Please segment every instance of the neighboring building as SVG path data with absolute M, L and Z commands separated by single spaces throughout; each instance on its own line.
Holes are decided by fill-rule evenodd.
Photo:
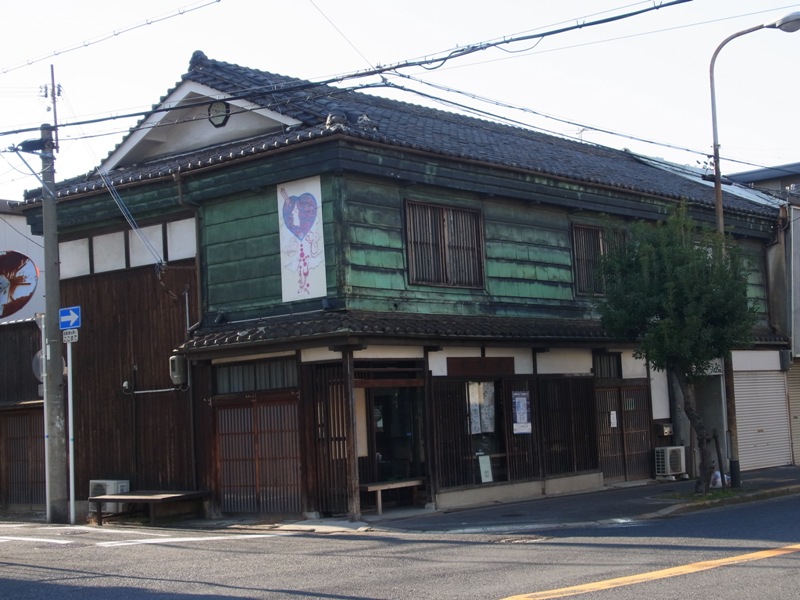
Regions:
M 800 163 L 794 163 L 774 167 L 764 168 L 727 175 L 725 179 L 771 193 L 783 198 L 791 197 L 800 198 Z
M 0 324 L 34 318 L 35 314 L 44 312 L 44 259 L 42 236 L 31 236 L 25 217 L 19 209 L 21 202 L 0 201 Z M 14 255 L 11 261 L 10 253 Z M 7 274 L 5 269 L 11 269 Z
M 673 438 L 668 427 L 675 411 L 666 378 L 632 357 L 631 346 L 605 336 L 592 305 L 604 287 L 594 271 L 608 220 L 661 219 L 682 199 L 699 222 L 714 223 L 713 189 L 623 152 L 211 60 L 197 51 L 180 83 L 134 128 L 95 173 L 57 185 L 63 305 L 82 305 L 84 323 L 74 353 L 78 498 L 85 501 L 90 479 L 127 479 L 135 489 L 209 489 L 213 513 L 358 514 L 376 501 L 359 484 L 422 479 L 423 498 L 441 508 L 526 498 L 653 476 L 654 446 L 691 445 L 691 439 Z M 756 343 L 738 369 L 760 365 L 770 372 L 786 343 L 785 298 L 769 291 L 785 285 L 777 268 L 779 209 L 725 193 L 726 219 L 752 266 L 750 292 L 761 313 Z M 40 194 L 27 196 L 25 212 L 33 231 L 41 232 Z M 383 492 L 386 502 L 411 502 L 410 488 Z M 140 225 L 132 232 L 119 211 L 122 203 Z
M 35 313 L 44 312 L 43 251 L 41 238 L 31 236 L 24 216 L 17 208 L 19 204 L 0 200 L 0 356 L 3 360 L 0 364 L 0 508 L 29 509 L 44 505 L 45 479 L 43 444 L 44 437 L 43 405 L 37 379 L 37 356 L 41 347 L 41 333 L 35 321 Z
M 797 225 L 800 214 L 800 163 L 792 163 L 774 167 L 761 168 L 728 176 L 728 180 L 759 190 L 763 190 L 785 200 L 787 206 L 783 229 L 786 233 L 786 261 L 790 276 L 787 288 L 789 321 L 791 334 L 791 367 L 787 374 L 787 389 L 789 401 L 789 416 L 787 425 L 790 429 L 793 460 L 795 464 L 800 464 L 800 304 L 797 299 L 800 292 L 800 236 Z M 778 421 L 783 418 L 785 412 L 775 409 L 771 411 L 753 411 L 761 425 L 760 431 L 776 431 Z M 771 416 L 773 426 L 765 428 L 762 423 Z M 770 447 L 760 439 L 760 448 Z

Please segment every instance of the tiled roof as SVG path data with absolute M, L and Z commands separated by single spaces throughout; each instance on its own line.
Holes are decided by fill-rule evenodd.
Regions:
M 691 180 L 648 165 L 629 153 L 601 146 L 564 139 L 529 130 L 335 87 L 270 73 L 210 59 L 198 51 L 193 54 L 189 70 L 181 79 L 200 83 L 235 97 L 244 97 L 258 105 L 294 118 L 302 123 L 292 130 L 159 159 L 131 167 L 115 169 L 109 175 L 115 185 L 146 180 L 215 165 L 336 134 L 437 154 L 448 158 L 474 161 L 670 199 L 684 199 L 711 207 L 714 203 L 713 189 Z M 777 209 L 725 194 L 726 210 L 768 217 L 776 215 Z M 100 179 L 92 174 L 59 184 L 58 194 L 62 197 L 105 187 Z
M 241 350 L 254 347 L 275 345 L 290 341 L 297 344 L 308 342 L 332 343 L 356 340 L 413 340 L 418 343 L 442 343 L 455 340 L 478 343 L 501 342 L 507 343 L 546 344 L 554 342 L 609 343 L 616 341 L 606 335 L 598 321 L 520 318 L 466 315 L 432 315 L 401 313 L 380 313 L 356 311 L 321 311 L 299 315 L 290 315 L 268 318 L 243 324 L 223 325 L 198 331 L 179 348 L 179 352 L 192 353 L 219 350 Z M 765 330 L 756 332 L 755 341 L 768 344 L 786 344 L 786 338 Z
M 607 340 L 597 322 L 514 318 L 467 315 L 429 315 L 398 313 L 380 313 L 356 311 L 321 311 L 302 315 L 289 315 L 264 319 L 237 326 L 224 325 L 199 331 L 179 348 L 183 353 L 224 347 L 228 349 L 271 344 L 286 341 L 299 342 L 324 339 L 331 341 L 358 338 L 411 339 L 434 342 L 449 340 L 496 340 L 532 342 L 550 340 L 568 341 Z

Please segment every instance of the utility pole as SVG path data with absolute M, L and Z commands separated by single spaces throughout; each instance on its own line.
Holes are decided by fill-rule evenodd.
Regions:
M 46 317 L 44 359 L 45 418 L 47 435 L 45 441 L 47 471 L 46 478 L 48 510 L 48 523 L 69 523 L 68 498 L 68 464 L 66 436 L 66 415 L 64 397 L 63 351 L 59 324 L 60 299 L 60 269 L 55 180 L 53 127 L 44 123 L 41 127 L 41 152 L 43 193 L 42 198 L 43 233 L 45 270 L 45 311 Z

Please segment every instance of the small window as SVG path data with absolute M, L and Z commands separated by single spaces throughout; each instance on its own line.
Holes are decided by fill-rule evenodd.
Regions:
M 221 394 L 280 389 L 296 387 L 298 383 L 296 358 L 252 362 L 230 365 L 220 365 L 214 368 L 216 393 Z
M 593 370 L 595 378 L 606 379 L 622 379 L 622 368 L 621 353 L 617 352 L 596 352 L 593 356 Z
M 409 283 L 466 287 L 482 287 L 484 283 L 483 254 L 483 229 L 480 211 L 433 205 L 409 201 L 406 205 L 406 233 L 409 279 Z
M 584 226 L 574 225 L 573 230 L 573 242 L 575 281 L 576 290 L 577 294 L 600 295 L 605 294 L 605 287 L 600 270 L 600 263 L 601 257 L 608 252 L 608 244 L 605 238 L 605 231 L 599 227 Z M 624 232 L 613 233 L 615 243 L 624 241 Z

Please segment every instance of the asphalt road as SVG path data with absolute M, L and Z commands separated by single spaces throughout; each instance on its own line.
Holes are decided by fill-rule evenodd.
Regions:
M 800 568 L 800 545 L 800 524 L 797 519 L 800 496 L 790 496 L 756 503 L 731 506 L 666 518 L 615 524 L 580 525 L 493 533 L 434 533 L 399 531 L 344 531 L 328 534 L 282 531 L 257 527 L 211 530 L 118 526 L 90 527 L 50 526 L 39 523 L 0 521 L 0 599 L 195 599 L 199 598 L 340 599 L 481 599 L 574 597 L 576 586 L 584 586 L 577 597 L 589 599 L 651 599 L 728 598 L 761 600 L 795 598 Z

